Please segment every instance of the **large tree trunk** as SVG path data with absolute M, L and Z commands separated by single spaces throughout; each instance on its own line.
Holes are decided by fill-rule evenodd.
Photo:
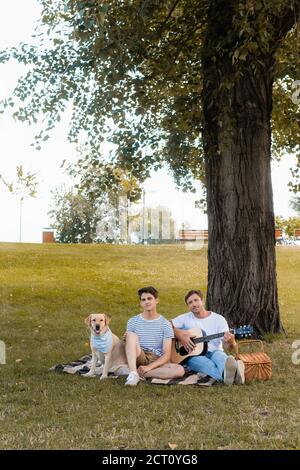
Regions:
M 221 55 L 217 48 L 222 37 L 229 37 L 229 30 L 232 24 L 232 13 L 229 1 L 216 1 L 212 3 L 202 61 L 203 71 L 203 103 L 204 117 L 203 134 L 206 168 L 208 207 L 208 226 L 209 234 L 208 257 L 208 279 L 207 308 L 223 314 L 232 326 L 236 326 L 251 323 L 259 333 L 281 331 L 277 293 L 273 203 L 270 162 L 271 144 L 272 77 L 274 62 L 272 54 L 257 57 L 260 63 L 253 57 L 244 63 L 241 74 L 237 77 L 230 53 L 238 39 L 238 35 L 225 45 L 229 50 Z M 255 68 L 250 66 L 255 62 Z

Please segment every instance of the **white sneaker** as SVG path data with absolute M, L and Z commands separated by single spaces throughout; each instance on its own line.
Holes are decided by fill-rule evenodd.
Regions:
M 224 383 L 227 385 L 232 385 L 234 381 L 236 373 L 237 367 L 237 362 L 233 356 L 231 355 L 229 356 L 228 356 L 225 363 L 224 374 Z
M 237 367 L 234 382 L 236 384 L 244 384 L 245 382 L 245 366 L 242 360 L 237 360 Z
M 125 383 L 125 385 L 136 386 L 140 380 L 138 373 L 133 371 L 134 372 L 130 372 Z

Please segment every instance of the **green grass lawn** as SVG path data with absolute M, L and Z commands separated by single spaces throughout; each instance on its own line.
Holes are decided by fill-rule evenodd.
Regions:
M 161 299 L 159 311 L 169 319 L 185 311 L 183 296 L 189 288 L 206 289 L 207 264 L 205 251 L 186 251 L 183 246 L 133 246 L 0 244 L 0 280 L 1 286 L 0 339 L 6 343 L 7 365 L 0 365 L 0 449 L 168 449 L 168 443 L 178 444 L 178 449 L 299 449 L 300 396 L 299 387 L 300 365 L 292 365 L 293 341 L 300 338 L 299 294 L 300 276 L 300 247 L 277 247 L 278 281 L 281 313 L 286 335 L 268 339 L 267 350 L 273 361 L 273 377 L 271 381 L 231 387 L 217 385 L 212 387 L 186 386 L 160 386 L 141 383 L 136 387 L 124 387 L 124 378 L 101 381 L 47 371 L 50 366 L 77 358 L 89 352 L 89 334 L 84 324 L 84 318 L 92 311 L 106 311 L 112 315 L 111 329 L 122 337 L 128 317 L 140 312 L 136 292 L 139 287 L 152 284 L 160 291 Z

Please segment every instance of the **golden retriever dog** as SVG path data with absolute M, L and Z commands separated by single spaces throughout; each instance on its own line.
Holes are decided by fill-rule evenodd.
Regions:
M 90 370 L 87 374 L 83 375 L 86 377 L 91 377 L 95 376 L 97 361 L 99 360 L 103 366 L 102 373 L 100 380 L 106 379 L 110 370 L 117 375 L 128 375 L 128 369 L 125 351 L 125 346 L 117 336 L 113 334 L 109 327 L 109 318 L 107 314 L 103 313 L 95 313 L 90 315 L 85 319 L 85 323 L 89 328 L 91 332 L 90 343 L 92 354 L 92 362 Z

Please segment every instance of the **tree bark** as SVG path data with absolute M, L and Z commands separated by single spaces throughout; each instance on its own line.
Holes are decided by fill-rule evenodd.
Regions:
M 274 60 L 272 53 L 262 55 L 262 51 L 247 59 L 239 70 L 232 62 L 232 53 L 238 38 L 238 31 L 234 37 L 232 22 L 233 11 L 230 7 L 231 1 L 215 0 L 211 5 L 202 61 L 203 73 L 203 136 L 206 170 L 209 239 L 208 248 L 208 275 L 207 308 L 224 315 L 232 327 L 250 323 L 259 334 L 282 331 L 280 319 L 277 293 L 273 201 L 271 178 L 271 121 Z M 217 49 L 223 36 L 227 42 L 221 54 Z M 231 27 L 231 44 L 227 41 Z

